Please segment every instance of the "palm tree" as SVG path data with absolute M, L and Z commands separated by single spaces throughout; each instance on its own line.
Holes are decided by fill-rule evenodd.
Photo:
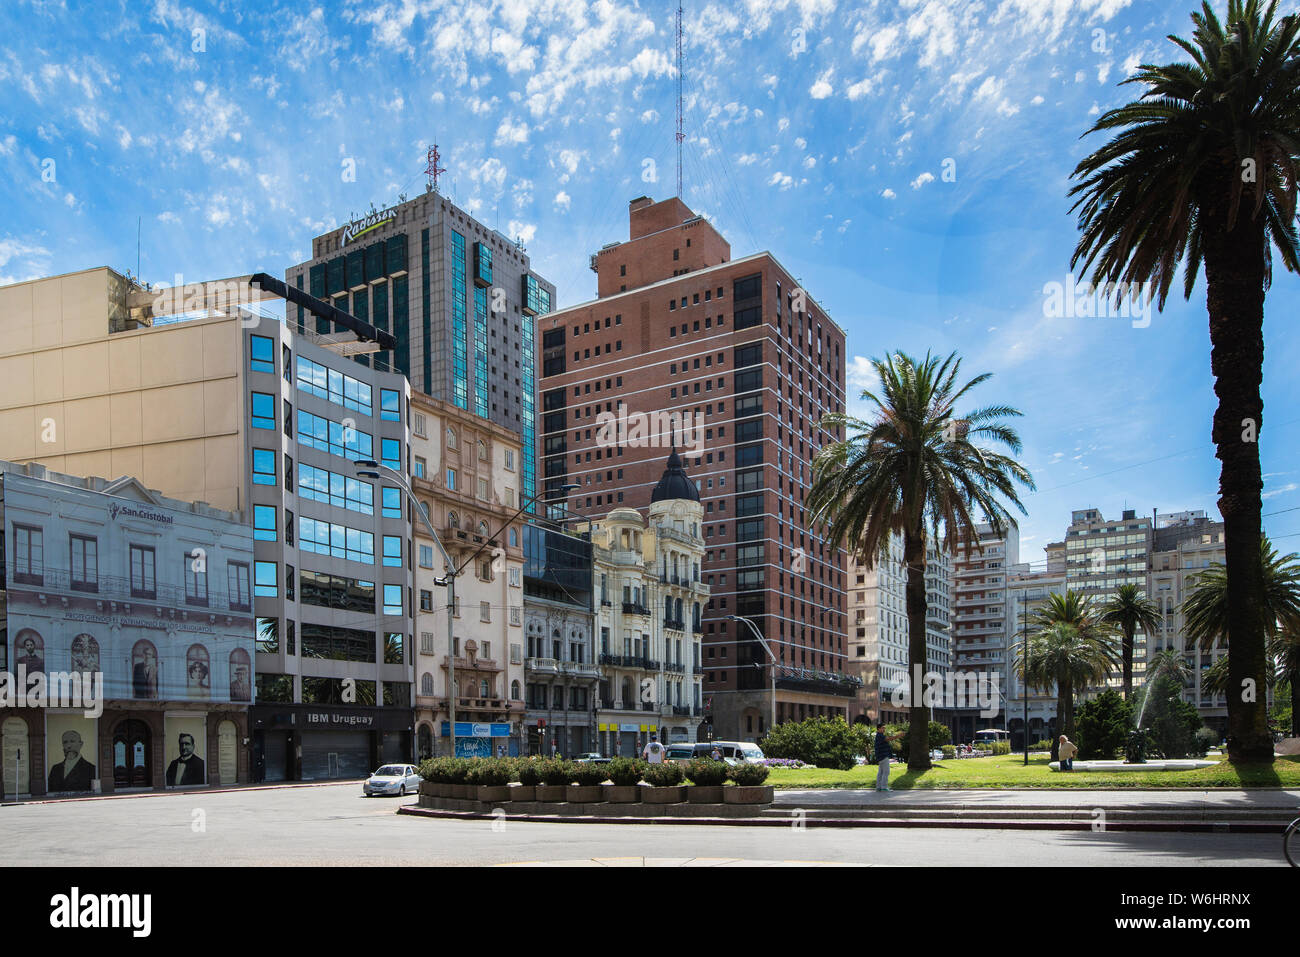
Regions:
M 1103 681 L 1117 663 L 1112 636 L 1103 628 L 1092 628 L 1064 621 L 1057 621 L 1046 625 L 1017 650 L 1017 672 L 1026 686 L 1047 692 L 1055 685 L 1057 692 L 1057 726 L 1061 734 L 1072 737 L 1075 729 L 1074 706 L 1075 693 Z M 1053 738 L 1052 761 L 1057 759 L 1059 739 Z
M 1003 500 L 1025 513 L 1016 490 L 1017 483 L 1034 488 L 1030 474 L 1014 459 L 978 442 L 982 438 L 1019 452 L 1021 445 L 1017 432 L 1003 421 L 1022 414 L 1011 406 L 990 405 L 959 415 L 954 406 L 991 375 L 984 373 L 962 384 L 958 378 L 961 361 L 954 352 L 942 360 L 929 354 L 921 361 L 899 353 L 872 362 L 881 383 L 881 395 L 864 390 L 862 399 L 874 407 L 869 420 L 836 413 L 823 419 L 822 429 L 849 429 L 848 436 L 821 449 L 814 463 L 814 481 L 807 500 L 808 511 L 826 530 L 833 547 L 846 543 L 869 570 L 885 555 L 892 535 L 901 535 L 905 562 L 910 674 L 925 668 L 927 600 L 925 582 L 927 540 L 939 543 L 941 526 L 943 546 L 955 553 L 959 545 L 978 547 L 977 513 L 999 533 L 1015 523 Z M 920 700 L 920 689 L 913 678 L 909 736 L 909 769 L 922 770 L 930 768 L 928 734 L 930 711 Z
M 1221 466 L 1219 507 L 1225 524 L 1230 629 L 1236 650 L 1232 663 L 1234 688 L 1247 678 L 1261 684 L 1265 667 L 1265 624 L 1261 614 L 1263 579 L 1258 561 L 1262 482 L 1257 440 L 1262 424 L 1263 303 L 1271 279 L 1273 245 L 1286 269 L 1300 271 L 1300 243 L 1295 225 L 1300 141 L 1300 16 L 1275 17 L 1276 0 L 1228 0 L 1226 24 L 1219 22 L 1207 1 L 1193 17 L 1193 40 L 1169 36 L 1194 62 L 1143 66 L 1125 81 L 1146 87 L 1140 99 L 1103 114 L 1089 132 L 1114 132 L 1114 137 L 1079 163 L 1072 175 L 1081 232 L 1072 260 L 1110 295 L 1132 294 L 1143 283 L 1162 308 L 1181 264 L 1184 296 L 1190 299 L 1202 262 L 1205 266 L 1212 369 L 1219 403 L 1211 432 Z M 1273 761 L 1264 701 L 1243 701 L 1229 694 L 1228 753 L 1235 759 Z
M 1292 704 L 1292 734 L 1300 734 L 1300 679 L 1300 554 L 1279 555 L 1265 536 L 1260 542 L 1260 562 L 1264 579 L 1262 610 L 1266 637 L 1266 664 L 1263 687 L 1272 688 L 1281 680 L 1290 680 Z M 1208 652 L 1218 640 L 1227 643 L 1229 622 L 1228 601 L 1228 575 L 1224 564 L 1216 564 L 1197 575 L 1190 593 L 1182 605 L 1187 637 Z M 1229 655 L 1225 654 L 1202 677 L 1202 687 L 1215 694 L 1226 694 L 1230 708 L 1233 697 L 1227 689 L 1241 686 L 1235 674 L 1230 674 Z
M 1063 593 L 1050 593 L 1043 605 L 1036 609 L 1031 619 L 1032 623 L 1041 631 L 1057 624 L 1069 624 L 1090 635 L 1099 634 L 1106 629 L 1093 598 L 1083 593 L 1068 589 Z
M 1149 635 L 1160 627 L 1162 617 L 1158 607 L 1136 584 L 1123 584 L 1118 587 L 1114 595 L 1101 610 L 1101 620 L 1117 628 L 1122 633 L 1122 673 L 1123 695 L 1126 700 L 1132 697 L 1134 642 L 1134 634 L 1139 627 Z

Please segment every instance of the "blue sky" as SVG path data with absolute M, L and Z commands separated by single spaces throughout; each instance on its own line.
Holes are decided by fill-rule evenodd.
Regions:
M 1132 97 L 1116 85 L 1141 62 L 1178 59 L 1166 33 L 1188 33 L 1191 0 L 883 0 L 751 0 L 686 4 L 684 199 L 728 235 L 735 255 L 771 250 L 848 333 L 851 392 L 867 385 L 864 359 L 894 349 L 962 353 L 966 370 L 996 373 L 977 397 L 1022 408 L 1023 458 L 1039 485 L 1022 526 L 1022 559 L 1041 561 L 1043 543 L 1061 538 L 1071 508 L 1205 509 L 1215 516 L 1218 468 L 1208 434 L 1214 405 L 1203 285 L 1142 325 L 1125 318 L 1052 318 L 1044 315 L 1044 284 L 1065 282 L 1077 228 L 1066 197 L 1069 173 L 1090 144 L 1079 138 L 1098 113 Z M 0 56 L 0 283 L 102 265 L 135 271 L 137 217 L 142 222 L 141 274 L 153 282 L 273 272 L 307 257 L 310 239 L 354 214 L 422 189 L 425 148 L 436 138 L 445 160 L 444 191 L 487 223 L 526 243 L 537 270 L 557 284 L 560 306 L 594 297 L 587 257 L 604 243 L 626 238 L 626 201 L 643 193 L 662 199 L 675 191 L 673 4 L 549 0 L 350 2 L 324 4 L 151 2 L 75 4 L 10 1 L 0 11 L 6 42 Z M 1300 423 L 1294 374 L 1300 353 L 1292 327 L 1300 279 L 1281 272 L 1266 302 L 1265 432 L 1266 528 L 1289 550 L 1300 550 Z

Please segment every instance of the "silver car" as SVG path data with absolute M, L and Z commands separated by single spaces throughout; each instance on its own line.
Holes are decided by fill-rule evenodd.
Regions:
M 404 796 L 408 793 L 417 793 L 421 779 L 415 767 L 408 765 L 398 765 L 392 764 L 379 767 L 363 784 L 363 792 L 364 796 L 381 795 L 393 795 Z

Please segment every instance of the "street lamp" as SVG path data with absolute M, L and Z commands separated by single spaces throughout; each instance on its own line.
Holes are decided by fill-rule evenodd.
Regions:
M 755 624 L 750 618 L 734 615 L 729 615 L 725 618 L 731 621 L 742 622 L 746 624 L 771 660 L 771 716 L 769 726 L 769 731 L 775 727 L 777 720 L 776 697 L 776 675 L 777 659 L 767 641 Z
M 459 566 L 453 561 L 421 505 L 399 472 L 374 460 L 353 460 L 358 476 L 380 480 L 386 477 L 396 484 L 412 504 L 413 511 L 420 516 L 443 557 L 446 571 L 443 578 L 434 580 L 433 584 L 448 587 L 447 623 L 448 627 L 449 674 L 448 701 L 450 745 L 452 757 L 456 755 L 456 701 L 454 622 L 455 605 L 455 580 L 466 567 L 507 527 L 530 505 L 539 499 L 540 495 L 526 497 L 522 505 L 497 531 L 496 535 L 488 535 L 477 549 Z M 580 487 L 569 483 L 556 490 L 562 492 Z

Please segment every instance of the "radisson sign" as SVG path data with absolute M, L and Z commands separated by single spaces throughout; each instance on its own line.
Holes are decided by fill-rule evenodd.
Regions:
M 346 245 L 372 230 L 396 220 L 395 207 L 386 207 L 378 210 L 373 209 L 367 214 L 361 218 L 352 220 L 345 224 L 342 231 L 341 245 Z

